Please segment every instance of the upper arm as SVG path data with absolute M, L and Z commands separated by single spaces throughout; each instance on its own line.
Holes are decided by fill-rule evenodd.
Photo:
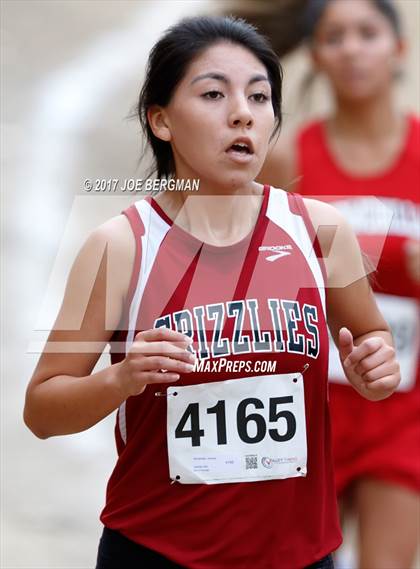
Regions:
M 294 136 L 290 135 L 286 136 L 282 135 L 275 143 L 270 146 L 266 159 L 256 181 L 289 191 L 294 191 L 296 185 L 298 173 L 296 154 L 296 146 Z
M 54 325 L 29 385 L 29 389 L 50 378 L 59 375 L 84 376 L 90 374 L 106 345 L 120 321 L 134 262 L 135 250 L 135 241 L 127 219 L 121 215 L 110 220 L 92 232 L 80 250 L 71 268 L 67 282 L 63 301 Z
M 358 241 L 350 225 L 336 208 L 321 201 L 310 199 L 304 199 L 306 205 L 318 237 L 327 273 L 327 315 L 328 323 L 333 339 L 337 342 L 339 330 L 344 326 L 350 330 L 355 338 L 373 331 L 388 330 L 388 326 L 378 308 L 370 286 Z

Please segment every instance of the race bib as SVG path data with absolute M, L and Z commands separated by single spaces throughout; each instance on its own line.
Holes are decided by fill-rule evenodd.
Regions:
M 306 476 L 307 472 L 307 448 L 303 376 L 299 373 L 257 376 L 188 386 L 172 386 L 167 389 L 167 435 L 170 478 L 184 484 L 204 483 L 209 484 L 248 482 Z
M 419 310 L 417 301 L 415 299 L 375 293 L 375 297 L 380 311 L 390 327 L 393 335 L 397 358 L 400 365 L 401 375 L 401 381 L 397 391 L 408 391 L 413 388 L 416 380 L 416 375 L 419 358 Z M 331 337 L 330 338 L 329 375 L 330 381 L 337 383 L 348 383 L 343 371 L 337 350 Z

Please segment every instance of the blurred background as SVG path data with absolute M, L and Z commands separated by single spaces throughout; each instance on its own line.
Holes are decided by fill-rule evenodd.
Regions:
M 251 5 L 251 0 L 233 5 L 224 0 L 117 0 L 2 0 L 1 5 L 1 138 L 2 146 L 1 190 L 3 231 L 2 274 L 1 495 L 1 568 L 94 568 L 98 541 L 102 528 L 98 516 L 104 502 L 106 484 L 116 458 L 113 440 L 113 415 L 86 433 L 40 441 L 24 426 L 22 416 L 25 388 L 38 358 L 40 348 L 59 306 L 69 268 L 77 251 L 90 230 L 140 197 L 136 194 L 86 191 L 85 180 L 143 178 L 148 166 L 147 159 L 139 165 L 142 144 L 137 121 L 129 118 L 137 99 L 149 50 L 162 31 L 183 16 L 204 13 L 218 13 L 239 5 Z M 309 65 L 303 47 L 284 58 L 284 131 L 290 129 L 307 117 L 325 112 L 330 103 L 324 85 L 319 81 L 310 100 L 302 106 L 295 95 Z M 419 48 L 420 0 L 397 1 L 409 42 L 409 49 L 403 76 L 397 87 L 401 107 L 419 112 L 420 90 Z M 108 365 L 105 354 L 97 365 Z

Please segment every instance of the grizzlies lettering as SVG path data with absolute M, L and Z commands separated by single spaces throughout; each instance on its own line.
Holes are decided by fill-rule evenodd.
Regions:
M 319 354 L 319 324 L 317 307 L 306 303 L 302 304 L 295 300 L 279 299 L 267 299 L 267 307 L 270 318 L 271 329 L 262 330 L 260 323 L 260 307 L 257 299 L 239 300 L 196 306 L 192 310 L 186 309 L 165 315 L 155 320 L 154 328 L 167 327 L 178 331 L 196 340 L 198 350 L 190 349 L 201 359 L 221 357 L 251 353 L 276 352 L 285 352 L 304 355 L 316 359 Z M 223 336 L 224 327 L 229 321 L 233 327 L 232 340 Z M 244 325 L 246 316 L 251 328 L 246 331 Z M 212 329 L 211 338 L 205 333 Z

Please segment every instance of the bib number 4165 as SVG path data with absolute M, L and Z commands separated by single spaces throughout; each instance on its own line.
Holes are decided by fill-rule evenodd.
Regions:
M 241 400 L 236 409 L 236 429 L 239 437 L 244 443 L 253 444 L 261 442 L 268 434 L 275 442 L 285 442 L 293 438 L 296 432 L 296 418 L 292 412 L 281 407 L 293 403 L 293 396 L 269 397 L 269 424 L 277 423 L 282 419 L 283 432 L 267 424 L 266 418 L 260 413 L 251 411 L 264 409 L 264 402 L 258 398 L 248 398 Z M 200 426 L 200 412 L 199 403 L 189 403 L 175 429 L 175 438 L 190 438 L 192 447 L 200 446 L 201 438 L 205 436 L 205 431 Z M 219 400 L 214 406 L 206 409 L 207 414 L 214 414 L 216 422 L 217 445 L 228 445 L 228 439 L 226 413 L 226 405 L 224 400 Z M 251 435 L 249 426 L 254 425 L 253 432 Z M 185 428 L 189 419 L 191 428 Z

